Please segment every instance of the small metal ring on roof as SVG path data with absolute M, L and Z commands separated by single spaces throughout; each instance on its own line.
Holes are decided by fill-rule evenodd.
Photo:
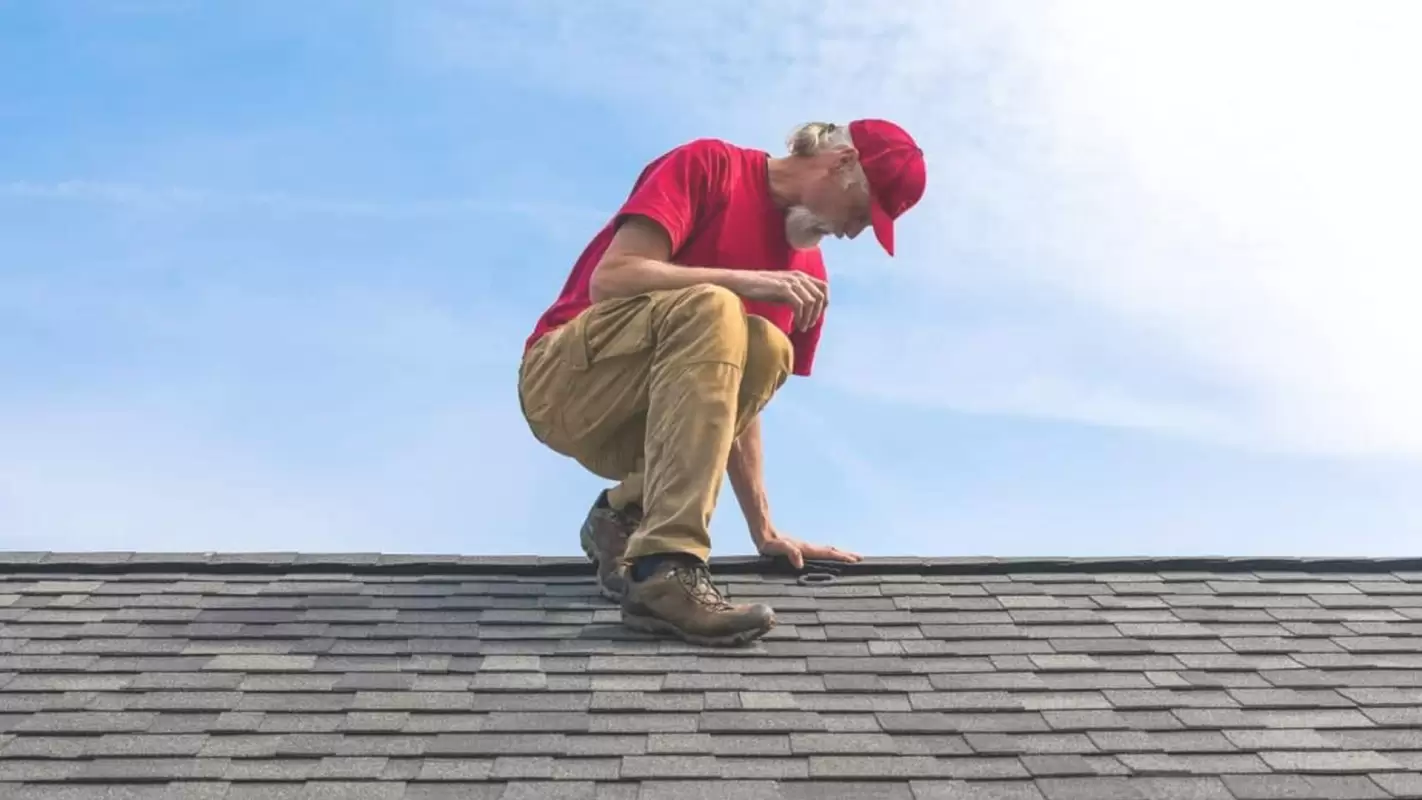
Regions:
M 819 584 L 832 582 L 836 579 L 837 575 L 831 572 L 809 572 L 799 576 L 796 582 L 802 585 Z

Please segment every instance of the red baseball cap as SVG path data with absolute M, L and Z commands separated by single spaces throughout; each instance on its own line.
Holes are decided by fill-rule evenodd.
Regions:
M 871 219 L 876 238 L 889 255 L 894 255 L 894 225 L 896 219 L 921 199 L 926 187 L 926 169 L 922 150 L 906 131 L 894 123 L 879 119 L 861 119 L 849 123 L 849 131 L 868 181 L 871 200 Z

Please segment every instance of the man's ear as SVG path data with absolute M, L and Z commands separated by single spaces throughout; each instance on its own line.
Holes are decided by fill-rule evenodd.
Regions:
M 845 145 L 836 149 L 835 153 L 834 168 L 841 169 L 851 166 L 858 161 L 858 153 L 856 149 L 851 146 Z

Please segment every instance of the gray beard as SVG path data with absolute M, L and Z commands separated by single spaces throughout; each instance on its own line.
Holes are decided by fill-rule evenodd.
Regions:
M 794 206 L 787 211 L 786 226 L 787 239 L 792 247 L 798 249 L 810 249 L 816 247 L 828 232 L 827 228 L 817 216 L 802 206 Z

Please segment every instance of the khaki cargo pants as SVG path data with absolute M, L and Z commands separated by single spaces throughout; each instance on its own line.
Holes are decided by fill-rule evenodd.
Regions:
M 572 458 L 596 475 L 620 483 L 608 493 L 614 508 L 637 502 L 645 511 L 642 524 L 629 543 L 626 559 L 663 552 L 685 552 L 706 560 L 711 550 L 709 526 L 733 442 L 785 382 L 792 368 L 792 345 L 784 333 L 761 317 L 746 314 L 741 299 L 726 289 L 704 283 L 687 289 L 654 292 L 596 303 L 572 320 L 541 338 L 524 357 L 519 372 L 519 394 L 523 412 L 535 437 L 556 452 Z

